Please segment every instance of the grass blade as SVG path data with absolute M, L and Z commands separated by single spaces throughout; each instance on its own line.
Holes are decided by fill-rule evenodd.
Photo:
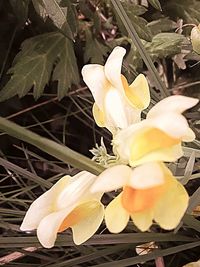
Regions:
M 43 151 L 53 156 L 58 159 L 75 167 L 82 170 L 86 170 L 91 172 L 95 174 L 97 174 L 101 173 L 104 169 L 103 167 L 99 165 L 92 161 L 88 158 L 63 145 L 57 143 L 53 141 L 43 137 L 14 123 L 2 117 L 0 117 L 0 130 L 14 137 L 31 144 L 37 147 Z

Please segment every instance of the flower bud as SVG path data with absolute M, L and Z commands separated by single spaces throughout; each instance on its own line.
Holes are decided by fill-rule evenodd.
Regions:
M 197 54 L 200 54 L 200 23 L 199 25 L 192 28 L 191 33 L 191 41 L 193 49 Z

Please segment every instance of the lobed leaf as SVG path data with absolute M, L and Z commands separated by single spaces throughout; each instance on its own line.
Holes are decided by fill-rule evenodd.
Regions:
M 71 41 L 59 32 L 53 32 L 40 35 L 26 40 L 22 43 L 21 52 L 16 57 L 13 63 L 13 67 L 9 71 L 11 78 L 0 93 L 0 101 L 3 101 L 16 95 L 17 94 L 21 97 L 25 96 L 33 86 L 33 92 L 36 99 L 40 97 L 43 92 L 46 85 L 49 81 L 52 73 L 53 67 L 55 67 L 52 80 L 58 80 L 58 96 L 60 99 L 66 94 L 69 87 L 73 84 L 78 84 L 79 78 L 78 69 L 72 43 Z

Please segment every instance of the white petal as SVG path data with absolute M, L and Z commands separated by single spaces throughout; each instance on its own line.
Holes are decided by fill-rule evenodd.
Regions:
M 173 95 L 175 96 L 170 96 L 164 99 L 159 102 L 148 112 L 147 117 L 148 118 L 152 118 L 157 116 L 161 114 L 162 113 L 164 114 L 170 112 L 182 113 L 183 112 L 186 110 L 191 108 L 197 104 L 199 100 L 195 98 L 192 98 L 184 96 L 178 95 Z
M 122 97 L 119 92 L 115 89 L 109 89 L 107 93 L 105 99 L 105 108 L 106 114 L 108 118 L 108 123 L 109 125 L 109 120 L 111 125 L 108 126 L 113 126 L 117 128 L 121 128 L 122 129 L 127 127 L 128 125 L 126 116 L 124 108 L 125 108 L 124 105 Z
M 141 110 L 133 108 L 134 107 L 130 106 L 130 104 L 126 103 L 128 104 L 125 104 L 125 111 L 127 123 L 128 127 L 129 126 L 133 124 L 137 123 L 141 121 Z
M 57 205 L 58 209 L 62 209 L 68 207 L 66 206 L 72 205 L 78 201 L 79 201 L 87 195 L 90 187 L 92 185 L 96 178 L 96 176 L 86 171 L 82 171 L 72 178 L 70 184 L 66 187 L 64 189 L 58 197 L 57 201 Z
M 145 189 L 160 185 L 164 183 L 164 176 L 162 168 L 160 164 L 156 162 L 150 162 L 139 166 L 134 169 L 133 169 L 130 181 L 129 180 L 129 185 L 135 189 Z
M 152 121 L 151 125 L 163 131 L 168 134 L 168 135 L 178 139 L 181 139 L 187 134 L 189 126 L 188 125 L 187 121 L 184 116 L 181 115 L 177 113 L 167 113 L 169 112 L 166 113 L 156 117 L 149 121 Z
M 69 185 L 70 176 L 64 176 L 49 190 L 42 195 L 33 202 L 29 208 L 27 212 L 20 228 L 22 231 L 26 231 L 36 229 L 42 219 L 53 211 L 58 196 L 63 189 L 64 188 Z
M 182 137 L 182 141 L 185 142 L 192 142 L 195 138 L 196 137 L 194 132 L 192 131 L 193 130 L 188 127 L 187 131 L 186 131 L 184 136 Z
M 68 214 L 73 210 L 74 206 L 72 206 L 57 212 L 54 212 L 43 218 L 40 223 L 37 229 L 37 236 L 39 240 L 40 243 L 46 248 L 50 248 L 54 246 L 55 241 L 57 237 L 57 233 L 61 224 Z
M 115 47 L 110 55 L 107 60 L 105 66 L 105 73 L 106 77 L 112 85 L 114 87 L 122 92 L 124 91 L 122 82 L 121 77 L 121 71 L 123 58 L 126 53 L 126 50 L 123 48 L 118 46 L 116 47 Z
M 124 209 L 121 203 L 121 194 L 120 194 L 113 200 L 112 200 L 106 208 L 105 213 L 105 222 L 108 229 L 111 233 L 118 233 L 124 230 L 129 220 L 130 216 L 128 212 Z
M 91 208 L 90 214 L 89 216 L 82 220 L 78 223 L 72 227 L 73 235 L 74 244 L 79 245 L 86 241 L 92 236 L 93 236 L 100 226 L 103 220 L 104 216 L 104 206 L 99 202 L 98 201 L 92 210 Z
M 110 86 L 108 81 L 106 78 L 104 71 L 104 67 L 100 65 L 96 64 L 88 64 L 90 65 L 85 65 L 82 70 L 82 74 L 84 82 L 86 83 L 92 94 L 96 103 L 100 109 L 103 109 L 103 102 L 105 95 L 106 92 L 109 86 Z
M 124 186 L 126 184 L 127 184 L 132 172 L 131 168 L 125 165 L 117 165 L 107 169 L 100 174 L 94 183 L 91 188 L 91 192 L 107 192 L 112 191 Z

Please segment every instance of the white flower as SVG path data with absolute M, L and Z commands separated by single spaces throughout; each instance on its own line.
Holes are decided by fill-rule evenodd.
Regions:
M 74 242 L 77 244 L 81 244 L 91 237 L 98 229 L 103 219 L 104 213 L 104 208 L 100 201 L 102 194 L 92 194 L 89 190 L 97 177 L 89 172 L 83 171 L 73 177 L 67 176 L 62 177 L 53 187 L 42 195 L 32 203 L 25 216 L 20 229 L 23 231 L 29 231 L 37 229 L 37 235 L 40 242 L 44 247 L 49 248 L 53 247 L 58 233 L 63 231 L 68 228 L 72 228 Z
M 132 166 L 136 166 L 150 161 L 169 161 L 167 162 L 175 161 L 183 155 L 181 144 L 182 141 L 187 142 L 192 142 L 195 138 L 195 134 L 190 128 L 185 117 L 181 113 L 197 104 L 198 103 L 198 99 L 182 96 L 171 96 L 164 99 L 159 102 L 148 112 L 146 119 L 138 123 L 132 125 L 127 128 L 120 131 L 114 136 L 113 145 L 114 152 L 119 156 L 122 161 L 128 163 Z
M 122 129 L 133 123 L 140 121 L 140 117 L 141 111 L 149 105 L 150 99 L 149 89 L 147 81 L 143 74 L 138 75 L 134 82 L 129 86 L 125 77 L 121 73 L 122 61 L 126 51 L 124 48 L 116 46 L 108 58 L 104 66 L 96 64 L 88 64 L 83 67 L 82 72 L 83 79 L 92 93 L 95 101 L 93 108 L 93 113 L 96 123 L 101 127 L 106 127 L 113 133 L 115 133 L 117 129 Z

